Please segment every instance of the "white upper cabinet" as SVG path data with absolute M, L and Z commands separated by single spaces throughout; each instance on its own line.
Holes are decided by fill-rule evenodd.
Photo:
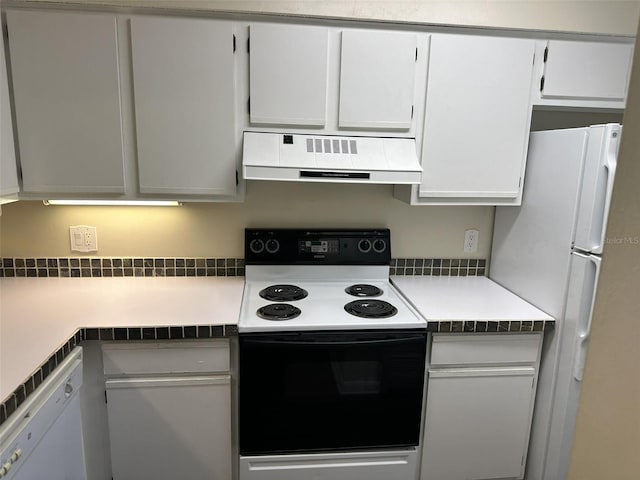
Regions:
M 250 121 L 252 125 L 260 124 L 323 127 L 326 122 L 328 48 L 328 28 L 320 27 L 260 24 L 251 24 L 250 29 Z
M 58 12 L 21 11 L 7 11 L 7 24 L 16 116 L 16 125 L 24 192 L 111 194 L 123 193 L 125 189 L 118 55 L 116 33 L 116 19 L 114 15 Z
M 198 19 L 181 19 L 164 17 L 133 17 L 131 21 L 131 42 L 138 165 L 140 192 L 145 194 L 204 195 L 234 195 L 236 191 L 236 171 L 240 149 L 238 129 L 236 121 L 236 91 L 233 25 L 229 22 Z
M 341 40 L 339 128 L 390 129 L 402 129 L 407 130 L 411 127 L 413 114 L 414 83 L 417 55 L 417 35 L 412 33 L 346 30 L 342 32 Z
M 534 40 L 457 35 L 435 34 L 431 36 L 425 112 L 425 121 L 421 158 L 424 172 L 418 195 L 423 203 L 509 204 L 518 205 L 521 198 L 521 180 L 524 173 L 531 113 L 530 92 L 533 70 Z
M 0 82 L 0 197 L 15 197 L 19 189 L 12 124 L 8 85 L 4 49 L 4 36 L 0 30 L 0 67 L 1 71 Z
M 566 41 L 556 41 L 540 42 L 537 57 L 537 70 L 539 81 L 535 86 L 537 90 L 534 95 L 534 104 L 540 105 L 624 108 L 628 86 L 633 53 L 633 44 Z

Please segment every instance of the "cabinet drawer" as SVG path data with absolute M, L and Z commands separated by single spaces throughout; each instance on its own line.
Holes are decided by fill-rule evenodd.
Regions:
M 529 334 L 484 335 L 480 334 L 462 335 L 434 335 L 432 343 L 431 358 L 431 365 L 456 365 L 489 364 L 532 363 L 537 363 L 542 337 L 539 333 Z
M 179 373 L 218 372 L 228 371 L 230 358 L 228 340 L 223 339 L 207 342 L 185 343 L 181 342 L 142 344 L 138 343 L 106 344 L 102 347 L 103 353 L 104 371 L 105 375 L 127 375 Z

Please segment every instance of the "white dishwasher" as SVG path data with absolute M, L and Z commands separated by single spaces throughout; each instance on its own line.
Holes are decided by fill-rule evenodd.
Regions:
M 74 350 L 0 428 L 0 479 L 5 480 L 86 480 L 86 473 L 81 423 L 80 400 L 79 394 L 82 384 L 82 348 L 77 346 Z

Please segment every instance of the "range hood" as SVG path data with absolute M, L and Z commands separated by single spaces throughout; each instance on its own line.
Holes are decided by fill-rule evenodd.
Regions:
M 278 133 L 245 132 L 243 144 L 243 174 L 245 179 L 258 180 L 386 184 L 420 184 L 422 169 L 418 161 L 414 139 L 284 134 Z

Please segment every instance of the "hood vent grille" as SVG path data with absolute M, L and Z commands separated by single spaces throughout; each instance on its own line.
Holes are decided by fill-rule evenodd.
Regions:
M 358 155 L 357 140 L 353 139 L 348 140 L 346 139 L 339 139 L 319 138 L 315 137 L 306 139 L 307 149 L 308 153 L 342 154 Z

